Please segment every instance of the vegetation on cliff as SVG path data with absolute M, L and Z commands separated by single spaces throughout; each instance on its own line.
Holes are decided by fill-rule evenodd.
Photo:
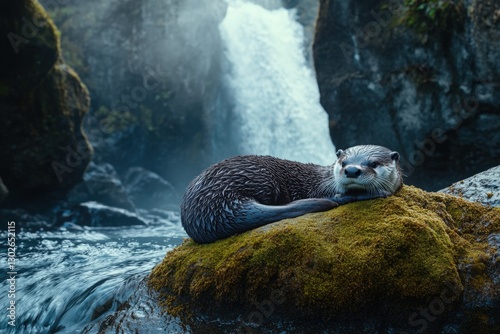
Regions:
M 404 0 L 404 4 L 401 15 L 395 18 L 395 23 L 404 25 L 416 31 L 424 41 L 427 40 L 427 34 L 437 30 L 446 30 L 451 29 L 456 26 L 456 23 L 464 19 L 465 10 L 464 5 L 462 0 Z

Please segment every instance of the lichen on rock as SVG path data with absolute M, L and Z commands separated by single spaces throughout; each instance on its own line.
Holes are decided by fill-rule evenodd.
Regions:
M 428 193 L 413 187 L 404 186 L 399 192 L 388 198 L 347 204 L 326 212 L 310 214 L 277 222 L 239 235 L 210 244 L 200 245 L 189 239 L 166 255 L 162 263 L 155 267 L 149 278 L 149 286 L 160 292 L 161 302 L 168 313 L 187 319 L 198 313 L 223 313 L 231 309 L 246 310 L 253 303 L 266 299 L 278 290 L 286 301 L 276 309 L 279 314 L 302 320 L 339 318 L 346 319 L 361 312 L 373 316 L 400 318 L 400 323 L 407 324 L 407 318 L 418 306 L 427 305 L 446 291 L 455 297 L 446 306 L 447 311 L 461 306 L 459 296 L 465 289 L 469 291 L 471 282 L 493 282 L 484 264 L 491 251 L 488 245 L 488 235 L 500 232 L 500 209 L 487 207 L 445 194 Z M 465 267 L 469 268 L 469 280 L 464 271 Z M 498 292 L 500 287 L 489 285 Z

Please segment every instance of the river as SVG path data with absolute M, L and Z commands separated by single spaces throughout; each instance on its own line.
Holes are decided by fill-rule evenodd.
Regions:
M 15 293 L 16 311 L 15 328 L 7 324 L 7 295 L 9 284 L 5 276 L 6 270 L 2 270 L 1 286 L 3 315 L 0 324 L 0 332 L 15 333 L 65 333 L 98 332 L 97 323 L 125 305 L 134 292 L 141 288 L 144 293 L 142 297 L 147 298 L 147 290 L 142 286 L 144 279 L 155 265 L 161 261 L 167 251 L 179 244 L 186 235 L 177 218 L 170 221 L 163 220 L 148 226 L 139 226 L 104 228 L 85 228 L 81 230 L 73 231 L 63 228 L 52 231 L 24 231 L 21 222 L 15 222 L 21 227 L 16 236 Z M 175 323 L 171 325 L 158 316 L 161 328 L 178 327 Z M 150 313 L 161 314 L 155 304 L 151 303 L 147 306 Z M 0 233 L 3 246 L 7 240 L 7 231 Z M 151 325 L 155 325 L 153 314 L 148 315 Z M 139 304 L 136 313 L 144 312 Z M 7 261 L 2 261 L 7 270 Z

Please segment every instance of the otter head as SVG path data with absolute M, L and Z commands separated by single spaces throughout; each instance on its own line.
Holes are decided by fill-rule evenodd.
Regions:
M 402 181 L 401 170 L 399 164 L 399 153 L 380 146 L 370 145 L 359 145 L 345 150 L 338 150 L 337 155 L 338 159 L 334 165 L 335 183 L 336 193 L 341 194 L 362 192 L 373 195 L 383 195 L 387 196 L 392 194 L 401 187 Z

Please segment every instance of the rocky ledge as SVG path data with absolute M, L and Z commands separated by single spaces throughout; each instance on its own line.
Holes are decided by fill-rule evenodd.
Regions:
M 192 329 L 201 328 L 207 332 L 210 326 L 239 333 L 264 333 L 287 330 L 302 330 L 335 333 L 421 333 L 427 331 L 447 333 L 465 333 L 471 332 L 492 333 L 500 330 L 500 255 L 500 209 L 486 206 L 446 194 L 425 192 L 405 185 L 398 193 L 388 198 L 348 204 L 324 213 L 316 213 L 271 224 L 212 244 L 200 245 L 189 239 L 166 255 L 162 263 L 156 266 L 149 277 L 149 286 L 158 292 L 161 304 L 170 315 L 177 316 Z
M 446 188 L 440 191 L 442 192 L 469 199 L 470 200 L 497 207 L 500 207 L 500 166 L 496 166 L 464 180 L 457 182 Z

